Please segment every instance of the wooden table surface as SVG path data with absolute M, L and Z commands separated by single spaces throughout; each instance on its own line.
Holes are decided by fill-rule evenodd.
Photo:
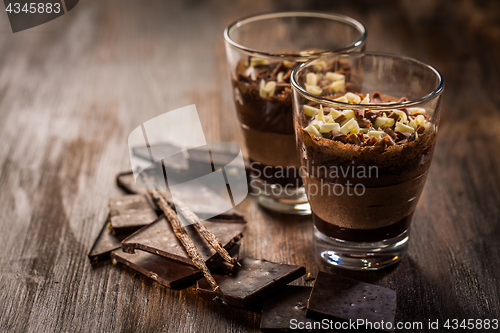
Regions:
M 108 213 L 107 200 L 122 193 L 115 185 L 115 174 L 130 168 L 126 140 L 131 130 L 156 115 L 195 103 L 208 141 L 230 141 L 242 144 L 229 86 L 222 35 L 224 27 L 235 19 L 256 13 L 280 10 L 319 10 L 345 14 L 361 21 L 368 29 L 367 49 L 411 56 L 437 67 L 446 78 L 442 120 L 432 167 L 414 218 L 409 253 L 394 269 L 371 273 L 333 272 L 397 290 L 398 304 L 396 320 L 405 322 L 456 319 L 500 319 L 500 93 L 500 3 L 496 1 L 409 1 L 235 1 L 82 1 L 71 12 L 47 24 L 13 35 L 4 12 L 0 20 L 0 331 L 57 332 L 61 331 L 223 332 L 259 332 L 260 314 L 233 308 L 221 308 L 197 297 L 193 287 L 180 291 L 171 290 L 119 266 L 91 267 L 87 255 Z M 312 229 L 310 217 L 286 216 L 262 210 L 252 196 L 239 205 L 248 220 L 241 255 L 285 263 L 303 265 L 315 276 L 320 267 L 311 248 Z M 302 278 L 295 284 L 311 285 Z

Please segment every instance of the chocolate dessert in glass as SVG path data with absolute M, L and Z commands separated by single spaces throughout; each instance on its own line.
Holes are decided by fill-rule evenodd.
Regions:
M 292 75 L 294 119 L 298 151 L 305 188 L 311 206 L 314 225 L 314 245 L 323 260 L 329 264 L 356 270 L 376 270 L 398 262 L 406 252 L 409 239 L 410 224 L 430 167 L 435 144 L 440 112 L 440 98 L 444 88 L 444 79 L 436 69 L 419 61 L 403 56 L 373 53 L 350 53 L 312 60 L 297 67 Z
M 292 94 L 290 80 L 293 69 L 299 64 L 313 58 L 343 52 L 359 51 L 363 50 L 366 37 L 366 31 L 362 24 L 348 17 L 334 14 L 303 12 L 284 12 L 254 16 L 239 20 L 229 25 L 224 32 L 225 43 L 233 96 L 238 118 L 243 132 L 247 150 L 251 163 L 252 179 L 250 185 L 260 204 L 268 209 L 284 213 L 306 215 L 311 213 L 304 190 L 299 171 L 300 162 L 297 156 L 293 123 Z

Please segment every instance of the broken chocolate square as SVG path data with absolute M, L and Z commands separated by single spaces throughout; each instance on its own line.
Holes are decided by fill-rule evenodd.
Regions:
M 383 322 L 385 323 L 383 327 L 385 331 L 394 332 L 394 323 L 396 308 L 396 291 L 378 286 L 338 276 L 323 272 L 319 272 L 314 284 L 312 292 L 308 302 L 306 314 L 307 318 L 321 320 L 326 318 L 338 321 L 356 321 L 360 319 L 378 325 Z
M 139 250 L 135 251 L 133 254 L 125 253 L 120 248 L 111 252 L 111 258 L 154 280 L 163 285 L 170 288 L 175 288 L 183 286 L 187 286 L 189 282 L 192 282 L 203 277 L 203 273 L 196 268 L 182 264 L 176 261 L 170 260 L 158 255 Z
M 110 219 L 113 235 L 129 235 L 139 229 L 157 219 L 157 215 L 144 195 L 137 194 L 139 195 L 128 195 L 110 199 L 109 201 L 110 215 Z
M 272 293 L 305 274 L 305 268 L 300 266 L 280 264 L 258 259 L 245 258 L 240 261 L 242 267 L 234 270 L 233 275 L 220 275 L 214 274 L 213 276 L 220 288 L 228 304 L 239 307 L 246 307 Z M 209 284 L 205 279 L 198 280 L 197 289 L 198 295 L 204 299 L 213 300 L 216 296 Z
M 263 306 L 260 329 L 264 332 L 295 332 L 306 331 L 306 329 L 302 330 L 292 326 L 292 320 L 294 320 L 305 328 L 308 323 L 311 323 L 311 328 L 317 322 L 305 317 L 307 301 L 311 293 L 312 287 L 300 286 L 289 286 L 287 285 L 279 292 L 269 299 L 265 300 Z
M 190 265 L 194 265 L 191 259 L 186 252 L 183 246 L 174 233 L 169 223 L 165 217 L 161 216 L 157 220 L 141 229 L 127 238 L 122 243 L 122 249 L 128 253 L 133 253 L 134 249 L 139 249 L 156 254 Z M 236 221 L 212 220 L 202 222 L 217 238 L 225 249 L 230 249 L 243 236 L 242 233 L 246 223 L 243 221 Z M 184 228 L 199 251 L 203 259 L 209 264 L 212 262 L 208 259 L 215 257 L 216 252 L 197 230 L 194 225 L 189 225 Z
M 110 253 L 114 250 L 120 248 L 121 244 L 119 239 L 111 234 L 108 225 L 110 224 L 107 218 L 105 223 L 92 248 L 88 254 L 90 260 L 92 265 L 94 265 L 98 263 L 106 260 L 110 258 Z

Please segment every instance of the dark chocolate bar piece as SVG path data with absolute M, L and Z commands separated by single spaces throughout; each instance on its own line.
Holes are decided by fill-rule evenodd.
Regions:
M 326 319 L 332 319 L 338 321 L 356 321 L 360 319 L 379 324 L 382 322 L 386 323 L 383 327 L 385 332 L 394 332 L 394 323 L 396 308 L 396 291 L 378 286 L 338 276 L 323 272 L 319 272 L 314 284 L 312 292 L 308 302 L 306 314 L 307 318 L 318 320 Z M 390 325 L 392 329 L 388 329 Z
M 240 261 L 242 267 L 234 270 L 232 275 L 220 275 L 214 274 L 213 276 L 220 288 L 228 304 L 239 307 L 246 307 L 259 300 L 278 290 L 282 287 L 305 274 L 305 268 L 300 266 L 281 264 L 257 259 L 245 258 Z M 204 279 L 200 279 L 197 284 L 197 291 L 199 296 L 205 299 L 212 300 L 215 298 L 215 294 L 212 290 L 208 282 Z
M 219 195 L 202 184 L 192 181 L 182 188 L 187 192 L 182 197 L 188 198 L 190 203 L 190 207 L 197 216 L 201 219 L 214 216 L 214 215 L 222 210 L 221 207 L 226 207 L 226 203 Z M 137 185 L 132 172 L 124 172 L 117 175 L 117 184 L 128 193 L 141 194 L 147 195 L 147 191 Z M 235 208 L 233 208 L 214 217 L 218 219 L 239 220 L 244 220 L 243 214 Z M 191 203 L 195 201 L 198 203 L 195 207 Z M 168 192 L 166 198 L 171 197 Z
M 261 320 L 261 331 L 266 332 L 294 332 L 307 331 L 306 327 L 310 326 L 314 328 L 314 323 L 319 324 L 319 322 L 306 318 L 306 311 L 307 301 L 311 293 L 312 287 L 287 285 L 281 290 L 270 298 L 264 301 Z M 304 329 L 298 329 L 299 322 Z M 295 328 L 294 325 L 293 319 L 295 322 Z
M 109 199 L 110 219 L 113 235 L 129 235 L 146 225 L 156 220 L 158 216 L 144 195 L 137 194 L 135 195 L 128 195 Z
M 110 252 L 116 249 L 119 249 L 121 245 L 120 240 L 111 234 L 108 226 L 109 222 L 107 218 L 105 223 L 92 248 L 88 254 L 90 260 L 92 265 L 94 265 L 98 263 L 106 260 L 110 258 Z
M 111 252 L 111 258 L 154 280 L 159 283 L 167 287 L 172 288 L 183 287 L 187 286 L 189 282 L 193 282 L 203 277 L 203 273 L 196 268 L 171 260 L 170 260 L 158 255 L 139 250 L 135 251 L 133 254 L 125 253 L 120 248 Z
M 208 260 L 207 264 L 210 268 L 212 272 L 217 273 L 227 274 L 231 274 L 235 268 L 235 266 L 225 261 L 221 256 L 217 254 L 212 257 L 212 258 Z M 227 249 L 228 254 L 233 258 L 239 259 L 239 252 L 241 245 L 241 241 L 237 241 L 231 248 Z
M 133 253 L 134 249 L 139 249 L 166 257 L 189 265 L 193 265 L 192 261 L 182 245 L 175 235 L 169 223 L 165 217 L 161 216 L 157 220 L 141 229 L 127 238 L 122 243 L 122 250 L 128 253 Z M 225 248 L 229 249 L 243 236 L 242 233 L 245 226 L 245 222 L 241 221 L 234 222 L 230 221 L 203 221 L 203 223 L 218 239 Z M 203 259 L 209 264 L 211 263 L 210 259 L 217 253 L 199 233 L 193 225 L 187 225 L 185 229 L 199 251 Z

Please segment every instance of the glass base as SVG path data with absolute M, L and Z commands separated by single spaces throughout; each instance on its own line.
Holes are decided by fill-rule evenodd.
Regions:
M 304 188 L 303 186 L 298 188 L 294 187 L 285 187 L 278 185 L 274 185 L 268 184 L 259 179 L 253 177 L 251 184 L 251 187 L 255 190 L 254 196 L 255 194 L 260 205 L 269 210 L 285 214 L 300 215 L 310 215 L 311 211 Z
M 400 235 L 394 238 L 372 243 L 345 241 L 327 236 L 321 232 L 314 226 L 314 246 L 317 253 L 319 254 L 323 261 L 330 265 L 351 270 L 380 270 L 396 263 L 406 254 L 408 246 L 409 236 L 409 230 L 407 230 Z

